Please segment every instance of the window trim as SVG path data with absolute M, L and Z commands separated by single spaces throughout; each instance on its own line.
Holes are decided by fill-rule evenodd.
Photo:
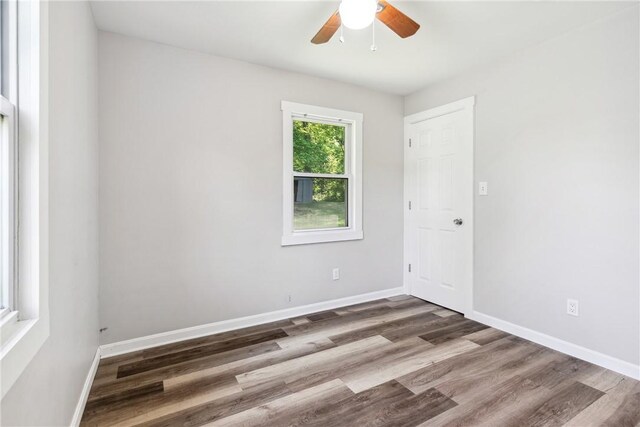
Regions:
M 357 240 L 363 239 L 362 216 L 362 145 L 363 113 L 352 112 L 304 104 L 282 101 L 281 108 L 283 116 L 283 223 L 282 246 Z M 294 176 L 306 176 L 334 178 L 348 178 L 347 208 L 348 212 L 348 227 L 302 230 L 293 230 L 293 213 L 294 205 L 293 184 Z M 293 171 L 293 121 L 297 118 L 304 118 L 312 122 L 346 124 L 345 151 L 345 169 L 344 174 L 310 174 Z
M 17 74 L 13 82 L 16 86 L 14 103 L 16 107 L 14 129 L 17 135 L 18 168 L 16 196 L 18 251 L 16 255 L 18 262 L 16 274 L 18 280 L 15 310 L 0 320 L 0 399 L 5 396 L 47 340 L 50 333 L 49 302 L 49 222 L 48 123 L 49 105 L 48 94 L 49 10 L 47 2 L 27 2 L 8 0 L 17 5 Z
M 18 309 L 17 268 L 17 225 L 18 221 L 17 210 L 17 199 L 18 147 L 17 142 L 18 136 L 17 119 L 18 83 L 18 0 L 3 0 L 0 10 L 1 29 L 0 42 L 0 65 L 1 69 L 0 92 L 0 114 L 6 118 L 7 122 L 0 131 L 6 133 L 9 140 L 6 153 L 0 154 L 0 161 L 6 162 L 6 176 L 2 177 L 7 185 L 0 188 L 1 206 L 8 205 L 6 218 L 4 212 L 0 213 L 0 225 L 5 233 L 9 236 L 10 242 L 1 242 L 0 254 L 3 278 L 7 281 L 7 289 L 3 291 L 0 303 L 0 318 L 4 323 L 11 320 L 6 317 Z

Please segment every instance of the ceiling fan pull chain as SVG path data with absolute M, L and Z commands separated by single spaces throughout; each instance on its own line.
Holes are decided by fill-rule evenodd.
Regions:
M 341 23 L 340 28 L 340 34 L 339 41 L 342 43 L 344 43 L 343 29 L 343 25 Z
M 375 20 L 372 24 L 372 44 L 370 48 L 371 51 L 376 51 L 377 49 L 377 47 L 375 41 Z

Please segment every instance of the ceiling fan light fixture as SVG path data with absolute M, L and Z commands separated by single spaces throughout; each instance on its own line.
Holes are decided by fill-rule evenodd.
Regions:
M 342 0 L 339 9 L 340 17 L 343 25 L 348 28 L 356 30 L 366 28 L 374 22 L 377 9 L 377 0 Z

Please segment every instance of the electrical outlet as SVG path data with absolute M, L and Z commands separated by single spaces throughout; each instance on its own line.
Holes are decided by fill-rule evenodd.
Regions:
M 291 295 L 287 295 L 287 303 L 291 303 L 292 301 L 292 297 Z
M 571 299 L 567 299 L 567 314 L 575 316 L 579 316 L 579 303 L 577 300 Z
M 334 268 L 332 272 L 332 277 L 334 281 L 340 279 L 340 273 L 339 268 Z

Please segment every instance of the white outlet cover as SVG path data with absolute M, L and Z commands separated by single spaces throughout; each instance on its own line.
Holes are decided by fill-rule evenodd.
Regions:
M 579 316 L 579 303 L 577 300 L 571 299 L 567 299 L 567 314 L 575 316 Z
M 339 280 L 340 278 L 340 273 L 339 268 L 334 268 L 332 274 L 333 281 L 334 280 Z

